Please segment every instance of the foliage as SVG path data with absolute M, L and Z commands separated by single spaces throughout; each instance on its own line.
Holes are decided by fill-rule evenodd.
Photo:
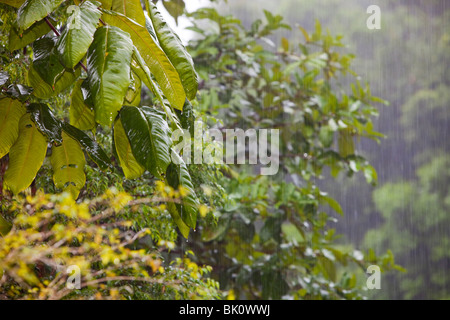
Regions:
M 369 87 L 356 82 L 352 86 L 352 94 L 348 95 L 342 90 L 335 90 L 335 84 L 341 76 L 351 72 L 349 66 L 353 56 L 339 53 L 338 48 L 342 47 L 341 38 L 322 32 L 319 22 L 311 35 L 304 30 L 305 42 L 294 45 L 283 37 L 280 48 L 267 37 L 276 30 L 288 27 L 281 18 L 265 10 L 266 22 L 257 19 L 247 31 L 234 16 L 222 16 L 216 10 L 203 8 L 193 13 L 194 25 L 191 29 L 199 33 L 200 39 L 191 43 L 191 52 L 201 79 L 201 99 L 198 108 L 205 113 L 217 114 L 221 121 L 217 122 L 207 116 L 202 116 L 213 128 L 280 128 L 280 169 L 277 176 L 263 177 L 244 166 L 232 167 L 223 180 L 226 196 L 216 213 L 219 220 L 216 228 L 211 229 L 203 224 L 201 235 L 196 237 L 200 261 L 210 264 L 223 289 L 229 290 L 239 298 L 354 299 L 361 298 L 359 287 L 362 279 L 348 269 L 343 273 L 339 267 L 353 263 L 365 271 L 368 264 L 378 263 L 384 269 L 396 268 L 391 253 L 379 259 L 370 250 L 367 254 L 334 245 L 338 235 L 327 225 L 335 219 L 324 211 L 324 206 L 331 206 L 339 215 L 343 213 L 339 204 L 319 188 L 318 181 L 323 178 L 329 168 L 333 176 L 344 170 L 349 176 L 362 171 L 369 183 L 376 183 L 376 172 L 355 149 L 354 139 L 369 138 L 376 140 L 383 135 L 373 130 L 372 117 L 378 114 L 372 103 L 383 101 L 371 95 Z

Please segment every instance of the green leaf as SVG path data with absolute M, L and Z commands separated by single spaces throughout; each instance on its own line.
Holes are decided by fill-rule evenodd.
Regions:
M 170 147 L 172 143 L 170 136 L 168 124 L 164 119 L 164 114 L 156 109 L 145 107 L 139 108 L 126 106 L 121 110 L 120 117 L 121 121 L 127 136 L 131 144 L 132 151 L 138 162 L 148 170 L 156 177 L 161 178 L 165 173 L 167 168 L 170 163 Z
M 140 177 L 144 172 L 145 168 L 139 164 L 139 163 L 133 155 L 131 146 L 120 119 L 117 119 L 114 125 L 114 139 L 115 147 L 119 160 L 121 166 L 123 170 L 124 174 L 127 179 L 135 179 Z
M 0 158 L 6 155 L 9 151 L 12 145 L 14 144 L 18 137 L 19 131 L 19 121 L 24 114 L 26 110 L 24 106 L 18 100 L 7 98 L 1 98 L 0 101 Z
M 33 88 L 29 87 L 19 84 L 12 84 L 8 86 L 8 88 L 5 93 L 8 96 L 14 99 L 16 99 L 22 102 L 23 102 L 27 101 L 30 97 L 31 93 L 33 92 Z
M 175 19 L 176 23 L 178 23 L 178 17 L 182 15 L 184 13 L 185 5 L 184 0 L 173 0 L 171 1 L 163 1 L 162 3 L 165 8 L 174 19 Z
M 95 117 L 93 109 L 85 102 L 83 94 L 81 87 L 84 81 L 83 79 L 79 79 L 76 83 L 72 91 L 71 99 L 70 112 L 70 124 L 75 127 L 81 130 L 90 130 L 94 129 L 96 125 L 95 121 Z
M 0 237 L 5 237 L 10 231 L 12 227 L 13 226 L 0 215 Z M 0 270 L 0 278 L 2 275 L 1 268 Z
M 194 127 L 195 117 L 192 104 L 191 104 L 189 100 L 186 99 L 185 106 L 184 104 L 183 110 L 179 118 L 181 123 L 182 128 L 188 130 L 192 137 L 194 136 Z
M 332 209 L 342 216 L 344 215 L 344 213 L 341 206 L 340 205 L 336 200 L 330 197 L 326 196 L 320 196 L 319 200 L 321 203 L 325 203 L 329 205 Z
M 60 78 L 58 79 L 53 87 L 48 84 L 41 78 L 39 74 L 35 69 L 33 65 L 31 65 L 28 72 L 27 79 L 28 85 L 33 88 L 33 95 L 38 98 L 43 99 L 48 99 L 53 97 L 57 95 L 66 89 L 74 83 L 81 74 L 80 68 L 76 68 L 74 72 L 66 70 Z
M 19 29 L 19 32 L 23 31 L 27 29 L 36 22 L 41 20 L 45 18 L 49 14 L 55 10 L 64 0 L 27 0 L 19 9 L 17 13 L 17 25 Z
M 79 10 L 74 10 L 65 29 L 62 33 L 57 42 L 56 47 L 61 63 L 67 68 L 73 68 L 82 60 L 93 40 L 94 34 L 99 23 L 99 18 L 101 17 L 101 13 L 97 8 L 97 6 L 86 0 L 79 8 Z
M 91 90 L 95 113 L 95 118 L 98 123 L 109 126 L 111 125 L 121 107 L 130 83 L 130 67 L 133 45 L 129 36 L 125 32 L 114 26 L 105 26 L 98 29 L 95 33 L 93 42 L 88 51 L 87 60 L 88 76 L 86 80 Z
M 0 0 L 0 3 L 3 3 L 14 7 L 17 8 L 21 7 L 22 5 L 25 1 L 26 0 Z
M 185 91 L 186 95 L 189 100 L 195 99 L 198 88 L 198 76 L 194 68 L 194 64 L 192 58 L 177 35 L 173 31 L 166 22 L 156 7 L 156 6 L 150 3 L 150 17 L 160 45 L 175 68 L 179 75 Z
M 173 107 L 181 110 L 185 101 L 186 95 L 178 73 L 164 52 L 151 36 L 146 28 L 134 22 L 128 18 L 118 13 L 102 10 L 106 13 L 102 17 L 107 23 L 120 28 L 124 31 L 129 33 L 134 44 L 137 48 L 146 64 L 160 86 L 163 92 Z
M 188 239 L 190 229 L 182 219 L 178 210 L 174 203 L 170 202 L 167 203 L 167 208 L 172 217 L 174 221 L 181 233 L 184 238 Z
M 10 150 L 9 155 L 9 164 L 4 176 L 4 183 L 6 188 L 17 194 L 30 186 L 33 181 L 45 158 L 47 149 L 47 141 L 45 137 L 37 128 L 35 124 L 31 119 L 30 114 L 27 113 L 22 116 L 19 122 L 19 134 L 18 138 Z
M 355 153 L 355 148 L 353 138 L 351 133 L 351 129 L 347 128 L 348 129 L 343 129 L 339 130 L 338 140 L 339 150 L 340 155 L 344 158 L 345 158 Z
M 142 82 L 138 75 L 132 70 L 131 73 L 131 83 L 128 89 L 127 93 L 125 97 L 125 105 L 135 106 L 139 106 L 139 105 L 141 101 L 141 92 Z
M 144 14 L 140 0 L 112 0 L 112 5 L 111 10 L 120 13 L 141 25 L 141 26 L 145 26 L 145 19 Z
M 41 103 L 33 103 L 28 106 L 28 109 L 31 113 L 31 117 L 39 129 L 43 134 L 47 136 L 48 140 L 52 143 L 61 144 L 62 140 L 61 132 L 62 130 L 60 120 L 56 119 L 49 107 L 45 104 Z
M 75 200 L 78 196 L 79 192 L 84 185 L 86 180 L 84 172 L 85 160 L 84 154 L 77 141 L 69 136 L 69 135 L 63 132 L 62 135 L 62 144 L 59 146 L 54 146 L 52 149 L 52 153 L 50 159 L 53 170 L 53 178 L 56 188 L 62 189 L 70 193 Z
M 9 36 L 9 49 L 11 52 L 22 48 L 28 45 L 37 39 L 45 35 L 51 31 L 51 29 L 48 24 L 44 21 L 40 21 L 35 23 L 29 28 L 20 35 L 16 28 L 12 26 Z M 48 18 L 52 21 L 54 19 Z
M 196 196 L 189 172 L 185 164 L 180 156 L 174 152 L 172 152 L 172 156 L 176 163 L 173 162 L 168 166 L 166 176 L 167 182 L 173 189 L 177 190 L 181 187 L 189 194 L 182 199 L 182 204 L 175 203 L 175 206 L 183 221 L 188 226 L 195 229 L 198 212 L 199 201 Z
M 110 161 L 108 157 L 101 147 L 92 139 L 85 133 L 77 128 L 67 123 L 62 123 L 62 127 L 65 133 L 66 133 L 76 140 L 80 145 L 83 150 L 87 153 L 90 159 L 98 165 L 101 170 L 105 170 L 112 167 Z

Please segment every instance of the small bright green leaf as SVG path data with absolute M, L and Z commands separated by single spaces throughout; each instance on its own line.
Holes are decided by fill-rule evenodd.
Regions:
M 103 10 L 104 12 L 103 19 L 107 23 L 120 28 L 124 31 L 129 33 L 134 44 L 137 48 L 150 71 L 160 86 L 164 94 L 174 108 L 182 109 L 185 101 L 186 95 L 178 73 L 164 52 L 155 41 L 144 26 L 139 25 L 121 14 Z
M 56 119 L 49 107 L 45 104 L 41 103 L 33 103 L 28 106 L 28 108 L 31 112 L 31 117 L 39 129 L 43 134 L 47 136 L 48 140 L 52 143 L 61 144 L 62 140 L 61 132 L 62 130 L 60 120 Z
M 84 57 L 90 45 L 93 41 L 94 34 L 99 23 L 99 19 L 101 16 L 101 12 L 96 8 L 98 7 L 89 1 L 85 1 L 79 8 L 79 10 L 73 10 L 73 12 L 69 19 L 69 22 L 65 29 L 62 33 L 57 42 L 56 47 L 61 63 L 67 68 L 73 69 Z
M 14 144 L 18 137 L 19 131 L 19 121 L 26 111 L 25 107 L 18 100 L 7 98 L 1 98 L 0 101 L 0 158 L 6 155 L 9 151 L 12 145 Z
M 27 0 L 19 9 L 17 13 L 17 24 L 19 31 L 23 31 L 27 29 L 36 22 L 41 20 L 45 18 L 49 14 L 55 10 L 64 0 Z
M 194 64 L 192 58 L 184 46 L 179 38 L 168 25 L 154 4 L 150 4 L 150 13 L 151 23 L 152 23 L 160 45 L 175 68 L 179 75 L 188 99 L 190 100 L 195 99 L 198 88 L 198 76 L 194 68 Z
M 93 42 L 88 51 L 87 60 L 88 76 L 86 80 L 91 90 L 94 106 L 96 121 L 101 124 L 110 126 L 121 108 L 130 83 L 130 68 L 133 44 L 127 33 L 114 26 L 105 26 L 98 29 L 95 33 Z
M 338 139 L 339 151 L 340 155 L 345 158 L 355 153 L 355 149 L 353 137 L 351 133 L 351 129 L 342 129 L 340 130 L 339 131 Z
M 185 3 L 184 0 L 174 0 L 170 1 L 163 1 L 162 3 L 165 8 L 169 13 L 175 20 L 177 24 L 178 22 L 178 17 L 182 15 L 184 12 L 185 7 Z
M 9 49 L 11 52 L 15 50 L 21 49 L 34 41 L 40 37 L 48 33 L 52 30 L 45 21 L 39 21 L 34 24 L 21 35 L 19 33 L 13 26 L 11 29 L 9 37 Z M 52 21 L 54 20 L 48 18 Z
M 76 140 L 80 145 L 83 150 L 87 153 L 91 160 L 97 164 L 101 170 L 105 170 L 111 167 L 110 160 L 106 154 L 98 144 L 85 133 L 77 128 L 67 123 L 62 123 L 63 131 Z
M 50 159 L 53 170 L 53 178 L 56 188 L 62 189 L 71 193 L 72 196 L 75 200 L 78 196 L 79 192 L 84 185 L 86 180 L 85 173 L 84 174 L 85 159 L 83 151 L 77 141 L 64 132 L 62 134 L 62 144 L 59 146 L 54 146 L 52 149 L 52 153 Z
M 186 225 L 192 228 L 195 228 L 197 219 L 199 202 L 196 195 L 191 179 L 189 172 L 185 164 L 180 156 L 173 151 L 172 155 L 175 159 L 176 163 L 171 163 L 167 169 L 166 178 L 169 185 L 177 191 L 181 186 L 188 194 L 182 198 L 182 204 L 175 203 L 175 206 L 182 219 Z
M 122 124 L 119 118 L 114 125 L 114 141 L 117 154 L 118 155 L 120 164 L 127 179 L 135 179 L 140 177 L 144 172 L 145 168 L 138 163 L 132 152 L 131 146 Z
M 30 114 L 27 113 L 22 116 L 19 123 L 19 136 L 15 143 L 11 148 L 9 154 L 9 164 L 4 176 L 4 183 L 6 188 L 17 194 L 30 186 L 33 181 L 45 158 L 47 149 L 47 141 L 45 137 L 37 128 L 35 124 L 31 119 Z
M 141 165 L 142 165 L 156 177 L 161 178 L 165 173 L 167 168 L 170 163 L 170 147 L 172 143 L 170 136 L 168 124 L 164 119 L 164 114 L 156 109 L 145 107 L 139 108 L 126 106 L 121 110 L 120 117 L 121 121 L 131 145 L 133 154 Z
M 321 203 L 325 203 L 327 204 L 335 211 L 339 214 L 343 216 L 344 214 L 344 213 L 341 206 L 340 205 L 336 200 L 330 197 L 326 196 L 320 196 L 319 200 Z
M 94 112 L 91 107 L 86 104 L 81 87 L 84 80 L 80 78 L 76 83 L 72 91 L 71 99 L 70 112 L 70 124 L 75 127 L 81 130 L 91 130 L 95 128 L 95 117 Z

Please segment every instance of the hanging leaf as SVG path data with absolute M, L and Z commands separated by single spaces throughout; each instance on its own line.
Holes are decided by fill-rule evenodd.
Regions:
M 137 161 L 132 152 L 131 146 L 120 119 L 118 119 L 114 125 L 114 137 L 115 149 L 125 176 L 128 179 L 136 179 L 140 177 L 144 173 L 145 169 L 141 164 Z
M 172 218 L 180 231 L 180 232 L 184 238 L 188 239 L 190 229 L 182 219 L 178 210 L 174 203 L 170 202 L 167 203 L 167 208 Z
M 99 23 L 99 19 L 101 16 L 101 12 L 96 8 L 98 7 L 89 1 L 85 1 L 79 8 L 79 10 L 73 10 L 73 12 L 69 19 L 69 22 L 59 38 L 56 47 L 61 63 L 67 68 L 73 69 L 84 57 L 90 45 L 93 41 L 94 34 Z
M 64 0 L 27 0 L 19 9 L 17 13 L 17 25 L 19 29 L 19 33 L 27 29 L 36 22 L 41 20 L 45 18 L 49 14 L 55 10 Z
M 30 114 L 26 113 L 21 118 L 19 122 L 19 134 L 18 138 L 10 150 L 9 155 L 9 164 L 4 176 L 4 183 L 6 188 L 17 194 L 30 186 L 33 181 L 45 158 L 47 149 L 47 141 L 45 137 L 37 128 L 35 124 L 31 119 Z
M 28 70 L 27 81 L 29 83 L 27 84 L 33 88 L 33 95 L 38 98 L 43 99 L 49 99 L 57 95 L 62 92 L 73 84 L 81 74 L 80 67 L 76 68 L 75 71 L 65 71 L 62 76 L 58 79 L 53 87 L 46 83 L 40 76 L 34 68 L 33 63 Z
M 131 144 L 133 154 L 141 165 L 142 165 L 156 177 L 161 178 L 165 173 L 167 168 L 170 163 L 170 147 L 172 143 L 170 136 L 168 124 L 164 119 L 164 114 L 158 110 L 146 107 L 139 108 L 126 106 L 121 110 L 120 117 L 121 121 L 127 136 Z
M 347 129 L 343 129 L 339 130 L 338 141 L 339 150 L 339 154 L 344 158 L 354 154 L 355 152 L 355 148 L 352 134 L 351 133 L 351 129 L 349 128 L 345 128 Z
M 174 108 L 181 109 L 184 104 L 186 96 L 179 76 L 176 70 L 164 52 L 155 41 L 144 26 L 139 25 L 121 14 L 103 10 L 104 12 L 103 19 L 107 23 L 120 28 L 124 31 L 129 33 L 134 44 L 137 48 L 146 64 L 160 86 L 164 94 Z
M 166 22 L 158 10 L 156 6 L 150 3 L 150 18 L 160 45 L 175 68 L 179 75 L 188 99 L 190 100 L 195 99 L 198 88 L 198 76 L 194 68 L 194 64 L 192 58 L 182 43 L 178 36 L 177 36 Z
M 88 51 L 87 57 L 88 69 L 88 76 L 86 80 L 91 90 L 94 106 L 96 121 L 101 124 L 110 126 L 121 108 L 125 96 L 130 83 L 130 67 L 133 45 L 128 35 L 117 27 L 111 26 L 105 26 L 98 29 L 95 33 L 93 42 Z
M 37 39 L 45 35 L 51 31 L 51 29 L 47 23 L 43 20 L 33 24 L 33 25 L 21 34 L 17 31 L 15 27 L 12 27 L 9 36 L 9 51 L 13 51 L 21 49 L 35 41 Z M 50 22 L 54 22 L 54 19 L 49 18 Z
M 67 123 L 62 123 L 62 127 L 65 133 L 66 133 L 76 140 L 80 145 L 83 150 L 87 153 L 90 159 L 98 165 L 101 170 L 105 170 L 112 167 L 109 158 L 100 146 L 84 132 L 71 125 Z
M 0 0 L 0 3 L 3 3 L 14 7 L 17 8 L 21 7 L 22 5 L 25 1 L 26 0 Z
M 28 106 L 28 109 L 31 113 L 31 117 L 37 126 L 40 131 L 45 135 L 51 143 L 60 144 L 62 143 L 62 138 L 61 133 L 62 129 L 60 120 L 56 119 L 49 107 L 45 104 L 41 103 L 33 103 Z
M 185 3 L 184 0 L 174 0 L 170 1 L 163 1 L 162 3 L 165 8 L 169 13 L 175 20 L 178 25 L 178 18 L 182 15 L 183 15 L 185 7 Z
M 194 136 L 194 127 L 195 117 L 192 104 L 186 98 L 186 101 L 182 111 L 179 117 L 180 118 L 180 122 L 183 129 L 188 130 L 191 136 Z
M 174 204 L 183 221 L 188 227 L 195 228 L 197 219 L 199 202 L 196 195 L 191 179 L 189 172 L 185 164 L 180 156 L 176 153 L 172 151 L 172 156 L 176 162 L 176 163 L 173 162 L 168 166 L 166 176 L 167 182 L 173 189 L 178 190 L 181 186 L 188 194 L 182 198 L 182 204 Z
M 84 154 L 77 141 L 64 132 L 62 134 L 62 144 L 59 146 L 54 146 L 52 149 L 52 153 L 50 159 L 53 170 L 53 178 L 56 188 L 62 189 L 70 193 L 75 200 L 78 196 L 79 192 L 86 182 L 85 172 L 84 174 L 85 159 Z
M 48 84 L 53 87 L 57 80 L 64 74 L 65 70 L 64 66 L 60 63 L 59 58 L 55 50 L 55 46 L 57 38 L 52 36 L 53 37 L 44 37 L 37 40 L 33 43 L 33 49 L 34 57 L 33 64 L 34 68 L 38 73 L 43 80 Z
M 81 130 L 91 130 L 95 128 L 95 117 L 94 112 L 91 107 L 86 104 L 81 87 L 84 81 L 83 79 L 79 79 L 76 83 L 72 91 L 71 99 L 70 112 L 70 124 L 75 127 Z
M 144 14 L 140 0 L 112 0 L 112 5 L 111 10 L 120 13 L 134 21 L 142 26 L 145 26 L 145 19 Z
M 17 100 L 12 99 L 8 98 L 1 98 L 0 101 L 0 158 L 6 155 L 9 151 L 12 145 L 14 144 L 18 137 L 19 131 L 19 121 L 26 111 L 25 107 Z

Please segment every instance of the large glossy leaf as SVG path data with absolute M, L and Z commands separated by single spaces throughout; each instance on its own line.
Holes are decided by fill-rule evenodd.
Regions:
M 36 22 L 41 20 L 45 18 L 49 14 L 57 8 L 64 0 L 27 0 L 19 9 L 17 15 L 17 25 L 19 29 L 19 33 L 27 29 Z
M 17 31 L 15 27 L 12 27 L 10 32 L 9 39 L 9 50 L 12 51 L 20 49 L 28 45 L 40 37 L 50 32 L 51 30 L 47 23 L 44 21 L 40 21 L 35 23 L 29 28 L 21 34 Z
M 75 127 L 67 123 L 62 123 L 62 127 L 65 133 L 66 133 L 76 140 L 80 145 L 83 150 L 88 154 L 89 158 L 97 164 L 101 168 L 99 169 L 105 170 L 112 167 L 111 166 L 110 160 L 101 147 L 99 146 L 97 142 L 90 138 L 87 134 Z
M 182 82 L 186 95 L 189 100 L 195 99 L 198 88 L 198 76 L 194 68 L 194 64 L 192 58 L 177 35 L 172 30 L 161 15 L 156 6 L 150 3 L 149 10 L 150 8 L 150 18 L 160 45 L 177 71 Z
M 130 67 L 133 45 L 127 33 L 114 26 L 105 26 L 98 29 L 94 36 L 94 40 L 87 54 L 88 72 L 88 76 L 86 80 L 89 85 L 92 95 L 94 106 L 96 121 L 101 124 L 110 126 L 121 108 L 122 104 L 130 83 Z
M 95 128 L 95 117 L 93 109 L 85 102 L 83 94 L 81 87 L 84 81 L 83 79 L 79 79 L 76 83 L 72 91 L 71 99 L 70 112 L 70 124 L 75 127 L 81 130 L 91 130 Z
M 199 201 L 196 196 L 189 172 L 185 164 L 180 156 L 173 151 L 172 156 L 176 162 L 176 163 L 173 162 L 168 166 L 166 176 L 167 182 L 172 188 L 177 189 L 181 187 L 188 192 L 187 196 L 183 197 L 182 204 L 174 204 L 183 221 L 188 226 L 195 229 L 198 212 Z
M 65 71 L 62 76 L 58 79 L 53 87 L 46 83 L 40 76 L 34 68 L 33 63 L 28 70 L 27 81 L 29 83 L 27 84 L 33 88 L 33 95 L 41 99 L 48 99 L 55 96 L 63 91 L 73 84 L 80 76 L 81 72 L 79 67 L 74 70 L 76 71 Z
M 66 68 L 74 68 L 84 57 L 90 45 L 93 41 L 94 34 L 99 23 L 99 19 L 101 16 L 101 12 L 96 8 L 98 7 L 89 1 L 85 1 L 79 8 L 79 10 L 74 10 L 65 29 L 62 33 L 57 42 L 56 47 L 60 60 Z
M 34 68 L 39 74 L 42 79 L 48 84 L 53 87 L 57 80 L 64 74 L 65 70 L 64 66 L 60 63 L 59 58 L 55 50 L 55 48 L 57 37 L 50 36 L 52 37 L 44 37 L 39 39 L 33 43 L 33 49 L 34 57 L 33 64 Z
M 181 109 L 183 106 L 185 101 L 186 95 L 178 73 L 164 52 L 155 41 L 144 26 L 138 24 L 121 14 L 103 10 L 106 13 L 102 16 L 106 23 L 116 26 L 129 33 L 134 44 L 137 48 L 146 64 L 160 86 L 164 94 L 174 108 Z
M 6 188 L 10 190 L 15 194 L 19 193 L 29 187 L 33 181 L 45 158 L 47 149 L 47 142 L 46 138 L 37 128 L 35 124 L 31 119 L 30 114 L 26 113 L 21 118 L 19 124 L 19 134 L 18 138 L 10 150 L 9 155 L 9 164 L 4 176 L 4 183 Z
M 28 109 L 31 113 L 31 117 L 39 129 L 43 134 L 47 136 L 48 140 L 52 143 L 61 144 L 62 140 L 61 132 L 62 134 L 61 122 L 57 119 L 55 117 L 50 109 L 47 104 L 41 103 L 33 103 L 28 106 Z
M 26 110 L 24 106 L 18 100 L 7 98 L 1 98 L 0 101 L 0 158 L 6 155 L 9 151 L 12 145 L 14 144 L 18 137 L 19 131 L 19 120 L 24 114 Z
M 26 0 L 0 0 L 0 3 L 3 3 L 14 7 L 17 8 L 21 7 L 22 5 L 25 1 Z
M 127 179 L 135 179 L 140 177 L 144 173 L 145 169 L 136 159 L 132 152 L 131 145 L 126 134 L 120 119 L 118 119 L 114 125 L 114 141 L 115 147 L 120 164 L 123 170 L 124 174 Z
M 164 118 L 164 114 L 156 109 L 145 107 L 139 108 L 126 106 L 121 110 L 120 117 L 127 136 L 131 144 L 133 154 L 140 163 L 156 177 L 161 178 L 165 173 L 167 168 L 170 163 L 170 149 L 172 142 L 170 138 L 170 134 L 168 125 Z
M 139 24 L 145 27 L 145 19 L 144 14 L 140 0 L 112 0 L 112 5 L 111 10 L 122 14 L 133 20 Z
M 10 85 L 9 85 L 5 93 L 6 95 L 7 96 L 20 101 L 23 102 L 27 101 L 30 97 L 31 93 L 33 92 L 33 88 L 19 84 L 12 84 Z
M 67 134 L 63 132 L 62 137 L 63 140 L 61 146 L 54 146 L 52 149 L 52 153 L 50 159 L 53 170 L 53 178 L 56 188 L 62 189 L 65 191 L 70 192 L 75 200 L 78 196 L 79 192 L 84 185 L 86 180 L 84 172 L 85 160 L 84 154 L 78 142 Z

